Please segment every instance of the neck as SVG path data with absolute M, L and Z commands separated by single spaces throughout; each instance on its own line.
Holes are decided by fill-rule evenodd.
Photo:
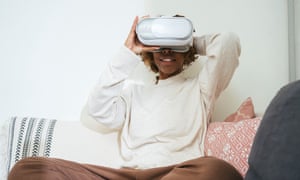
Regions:
M 159 76 L 156 77 L 160 80 L 162 80 L 167 79 L 176 75 L 182 72 L 182 68 L 181 70 L 175 72 L 171 74 L 166 74 L 161 72 L 160 71 Z

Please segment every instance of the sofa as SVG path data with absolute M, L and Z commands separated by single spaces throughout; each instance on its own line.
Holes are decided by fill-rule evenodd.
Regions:
M 5 180 L 9 171 L 17 161 L 23 158 L 33 156 L 40 156 L 60 158 L 85 163 L 114 167 L 118 167 L 122 161 L 118 151 L 118 132 L 107 129 L 89 116 L 85 108 L 83 108 L 80 119 L 80 121 L 67 121 L 52 119 L 32 117 L 11 117 L 1 125 L 0 138 L 0 159 L 0 178 Z M 205 141 L 205 154 L 209 156 L 214 156 L 222 159 L 230 163 L 244 176 L 248 169 L 248 157 L 256 131 L 261 121 L 261 117 L 256 117 L 252 100 L 249 96 L 237 109 L 237 110 L 224 119 L 216 122 L 211 122 L 208 126 Z

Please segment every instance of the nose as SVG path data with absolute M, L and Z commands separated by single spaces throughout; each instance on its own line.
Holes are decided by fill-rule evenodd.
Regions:
M 172 50 L 168 48 L 163 48 L 165 49 L 162 49 L 161 53 L 164 54 L 171 54 L 172 52 Z

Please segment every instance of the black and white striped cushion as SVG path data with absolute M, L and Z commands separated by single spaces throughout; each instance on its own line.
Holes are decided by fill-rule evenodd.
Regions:
M 53 134 L 57 120 L 51 119 L 38 118 L 28 117 L 12 117 L 9 126 L 8 156 L 8 160 L 7 171 L 11 169 L 16 162 L 26 157 L 38 156 L 42 156 L 49 157 L 51 154 L 51 149 Z

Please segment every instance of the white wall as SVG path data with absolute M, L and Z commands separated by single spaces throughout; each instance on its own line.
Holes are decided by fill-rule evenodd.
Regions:
M 145 0 L 146 12 L 153 14 L 163 14 L 168 15 L 181 14 L 190 18 L 194 23 L 197 34 L 201 34 L 213 32 L 230 31 L 236 32 L 240 36 L 242 47 L 242 52 L 240 60 L 240 65 L 229 87 L 218 100 L 214 120 L 221 120 L 236 109 L 244 99 L 250 96 L 253 100 L 256 111 L 259 115 L 263 113 L 266 107 L 271 99 L 282 85 L 288 82 L 288 48 L 287 1 L 283 0 L 201 0 L 194 1 L 190 0 L 166 0 L 162 1 L 158 0 Z
M 143 14 L 143 1 L 137 0 L 129 0 L 125 1 L 117 0 L 102 1 L 96 0 L 54 0 L 50 1 L 42 0 L 1 0 L 0 6 L 0 122 L 6 120 L 11 116 L 31 116 L 60 119 L 65 120 L 79 120 L 81 110 L 86 101 L 87 96 L 91 88 L 97 80 L 103 66 L 111 56 L 125 40 L 130 27 L 135 15 Z
M 299 0 L 295 0 L 294 3 L 295 7 L 294 11 L 295 9 L 295 43 L 296 59 L 296 78 L 300 80 L 300 32 L 300 2 Z
M 104 1 L 94 0 L 54 0 L 50 1 L 40 0 L 29 0 L 25 2 L 20 0 L 0 1 L 0 122 L 13 115 L 24 116 L 33 116 L 77 121 L 88 94 L 91 88 L 97 80 L 103 66 L 125 40 L 132 21 L 135 15 L 152 14 L 182 14 L 192 19 L 195 25 L 198 34 L 223 31 L 234 31 L 240 35 L 242 46 L 242 53 L 240 66 L 235 75 L 230 86 L 218 101 L 216 120 L 220 120 L 229 113 L 234 111 L 241 102 L 248 96 L 252 97 L 258 113 L 262 113 L 269 102 L 279 88 L 288 81 L 287 17 L 287 6 L 285 0 L 199 0 L 195 1 L 189 0 L 129 0 L 125 1 L 117 0 Z

